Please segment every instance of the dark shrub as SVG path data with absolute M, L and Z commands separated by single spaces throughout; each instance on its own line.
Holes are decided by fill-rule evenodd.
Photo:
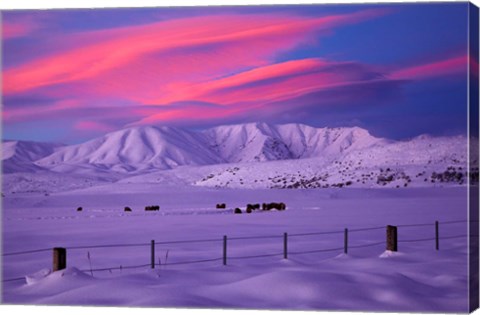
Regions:
M 129 207 L 124 207 L 124 211 L 126 212 L 130 212 L 133 210 Z
M 84 209 L 82 207 L 78 207 L 77 210 L 78 211 L 82 211 Z
M 216 208 L 219 209 L 225 209 L 226 208 L 226 204 L 224 203 L 219 203 L 221 204 L 216 204 Z
M 235 208 L 234 213 L 237 214 L 242 214 L 242 212 L 240 208 Z

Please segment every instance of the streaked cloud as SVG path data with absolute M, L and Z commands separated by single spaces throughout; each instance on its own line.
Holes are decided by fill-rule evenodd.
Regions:
M 3 21 L 2 35 L 5 44 L 22 48 L 21 58 L 10 58 L 16 61 L 5 65 L 2 75 L 4 100 L 2 118 L 6 124 L 24 123 L 35 120 L 57 119 L 71 125 L 71 132 L 98 134 L 128 125 L 147 124 L 214 124 L 243 120 L 280 118 L 299 113 L 317 112 L 321 108 L 335 106 L 355 107 L 357 103 L 375 103 L 386 95 L 400 95 L 402 89 L 417 82 L 438 78 L 462 77 L 466 75 L 467 58 L 462 50 L 454 57 L 440 58 L 433 53 L 429 61 L 423 54 L 421 61 L 402 62 L 402 66 L 361 61 L 355 57 L 346 58 L 341 54 L 325 54 L 322 44 L 346 28 L 354 28 L 392 14 L 393 9 L 378 8 L 365 10 L 355 6 L 355 9 L 318 14 L 301 14 L 297 11 L 282 10 L 274 13 L 254 12 L 236 13 L 232 10 L 173 17 L 147 23 L 113 27 L 101 29 L 90 25 L 88 30 L 68 29 L 55 28 L 55 12 L 37 19 L 27 14 L 11 16 Z M 37 39 L 40 53 L 26 50 L 28 38 Z M 42 32 L 40 42 L 36 33 L 41 25 L 54 32 Z M 380 41 L 378 46 L 371 49 L 382 49 Z

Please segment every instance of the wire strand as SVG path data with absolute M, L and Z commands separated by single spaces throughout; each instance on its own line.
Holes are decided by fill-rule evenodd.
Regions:
M 150 246 L 150 244 L 148 243 L 138 243 L 134 244 L 115 244 L 95 245 L 75 246 L 66 247 L 66 249 L 74 250 L 83 249 L 105 248 L 127 247 L 137 247 Z
M 17 252 L 7 253 L 3 253 L 2 256 L 10 256 L 17 255 L 28 254 L 42 252 L 48 251 L 52 251 L 52 248 L 47 248 L 43 249 L 40 249 L 32 250 Z
M 358 232 L 374 230 L 384 229 L 387 227 L 383 226 L 377 226 L 379 227 L 363 228 L 353 229 L 349 229 L 349 232 Z
M 155 245 L 162 245 L 175 244 L 192 243 L 196 243 L 215 242 L 219 242 L 223 240 L 221 239 L 202 239 L 200 240 L 187 240 L 169 241 L 161 241 L 159 242 L 155 241 Z
M 414 242 L 431 241 L 437 239 L 435 238 L 425 238 L 421 239 L 412 239 L 402 240 L 398 240 L 399 243 L 408 242 Z
M 376 246 L 381 244 L 385 244 L 385 242 L 381 241 L 383 242 L 369 243 L 370 244 L 356 245 L 348 246 L 348 248 L 361 248 L 365 247 Z
M 229 261 L 231 259 L 249 259 L 258 258 L 269 257 L 280 256 L 284 254 L 282 253 L 278 253 L 274 254 L 268 254 L 256 255 L 242 256 L 238 256 L 228 257 Z
M 257 239 L 268 239 L 277 238 L 281 238 L 284 236 L 282 235 L 267 235 L 263 236 L 256 236 L 238 237 L 228 237 L 228 240 L 240 240 Z
M 424 223 L 422 224 L 408 224 L 398 225 L 398 227 L 412 227 L 429 226 L 433 226 L 436 224 L 434 223 Z
M 184 261 L 162 264 L 156 264 L 159 266 L 179 265 L 189 264 L 202 263 L 206 262 L 219 261 L 223 259 L 221 258 L 216 258 L 212 259 L 208 259 L 191 261 Z
M 340 231 L 334 231 L 320 232 L 302 233 L 298 233 L 288 234 L 288 236 L 296 237 L 297 236 L 303 236 L 320 235 L 335 234 L 339 234 L 344 233 L 343 229 L 342 231 L 338 230 Z
M 340 248 L 323 249 L 313 250 L 306 251 L 294 252 L 288 252 L 289 255 L 292 254 L 294 255 L 299 254 L 318 253 L 323 252 L 328 252 L 341 250 L 345 249 L 342 247 L 338 247 Z

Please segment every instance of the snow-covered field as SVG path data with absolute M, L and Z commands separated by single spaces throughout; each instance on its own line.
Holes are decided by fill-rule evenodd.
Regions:
M 42 304 L 171 306 L 196 307 L 225 307 L 267 309 L 309 309 L 467 312 L 467 254 L 466 223 L 446 223 L 450 221 L 466 220 L 466 187 L 439 188 L 365 189 L 275 190 L 217 189 L 197 187 L 171 187 L 140 183 L 115 183 L 96 187 L 49 194 L 27 193 L 6 196 L 3 200 L 3 252 L 9 253 L 48 248 L 43 252 L 3 257 L 3 279 L 29 276 L 24 280 L 3 283 L 3 303 Z M 52 259 L 51 248 L 58 246 L 66 248 L 108 244 L 140 244 L 134 247 L 68 249 L 68 269 L 48 275 Z M 288 210 L 233 214 L 231 208 L 271 201 L 284 201 Z M 399 253 L 385 253 L 385 228 L 386 224 L 399 225 Z M 153 271 L 148 266 L 131 269 L 123 267 L 150 264 L 150 240 L 158 242 L 185 240 L 212 240 L 207 242 L 166 244 L 156 244 L 156 267 Z M 440 221 L 440 251 L 434 250 L 434 220 Z M 228 235 L 227 266 L 222 265 L 222 235 Z M 343 228 L 349 228 L 349 255 L 343 255 Z M 288 232 L 288 259 L 283 259 L 283 232 Z M 143 206 L 160 204 L 160 212 L 144 212 Z M 293 236 L 297 234 L 336 231 L 340 233 Z M 211 259 L 217 260 L 190 264 L 176 263 Z M 215 209 L 215 204 L 227 203 L 226 210 Z M 277 256 L 250 258 L 238 258 L 270 254 Z M 127 205 L 134 210 L 129 214 L 122 210 Z M 422 223 L 431 224 L 426 226 L 401 226 Z M 430 239 L 417 242 L 403 242 L 413 239 Z M 93 269 L 113 268 L 109 270 L 89 272 Z M 353 230 L 371 227 L 376 229 L 361 231 Z M 269 238 L 248 238 L 254 236 L 273 236 Z M 84 207 L 82 212 L 75 211 L 78 206 Z
M 404 142 L 375 138 L 362 128 L 315 128 L 299 124 L 275 125 L 254 123 L 213 128 L 196 132 L 170 127 L 131 127 L 74 146 L 9 140 L 2 143 L 3 269 L 3 281 L 3 302 L 17 304 L 111 305 L 289 309 L 468 312 L 467 241 L 467 177 L 478 173 L 478 169 L 467 170 L 467 142 L 464 136 L 435 138 L 424 135 Z M 67 247 L 67 270 L 51 273 L 53 247 Z M 399 252 L 385 251 L 386 225 L 398 226 Z M 284 202 L 288 209 L 245 213 L 246 204 Z M 440 222 L 440 251 L 435 250 L 435 220 Z M 223 265 L 223 236 L 227 236 L 227 264 Z M 155 243 L 154 269 L 150 268 L 152 239 Z M 344 231 L 348 231 L 348 254 L 344 254 Z M 145 206 L 160 205 L 160 211 L 144 211 Z M 288 258 L 284 258 L 284 232 L 287 236 Z M 225 209 L 215 209 L 221 202 L 226 204 Z M 233 213 L 238 206 L 243 214 Z

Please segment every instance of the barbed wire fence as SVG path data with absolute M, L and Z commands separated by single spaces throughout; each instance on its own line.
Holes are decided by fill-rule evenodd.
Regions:
M 278 235 L 266 235 L 231 237 L 224 236 L 220 238 L 162 241 L 156 241 L 152 240 L 147 243 L 104 244 L 77 246 L 68 246 L 61 249 L 67 251 L 111 248 L 144 247 L 150 248 L 150 263 L 146 263 L 137 265 L 120 265 L 108 267 L 84 269 L 80 270 L 83 272 L 98 272 L 107 271 L 137 269 L 149 267 L 153 269 L 157 267 L 196 264 L 214 262 L 223 262 L 223 265 L 227 265 L 228 260 L 241 260 L 272 257 L 282 257 L 287 260 L 289 255 L 305 255 L 319 253 L 338 252 L 347 254 L 349 249 L 354 249 L 386 245 L 386 249 L 389 250 L 389 243 L 388 232 L 390 226 L 376 226 L 372 227 L 327 231 L 297 233 Z M 476 234 L 465 234 L 440 236 L 439 231 L 439 226 L 464 223 L 479 222 L 470 220 L 456 220 L 452 221 L 436 221 L 432 223 L 402 224 L 395 226 L 395 250 L 397 243 L 410 243 L 435 241 L 435 249 L 439 251 L 439 241 L 445 240 L 465 238 L 469 236 L 478 237 Z M 222 243 L 223 252 L 221 257 L 210 258 L 194 260 L 189 260 L 169 262 L 166 260 L 162 263 L 156 260 L 155 250 L 157 246 L 164 245 L 191 244 L 208 243 Z M 283 251 L 279 252 L 254 255 L 228 255 L 227 250 L 227 245 L 229 241 L 243 240 L 257 240 L 260 239 L 283 239 Z M 316 236 L 335 235 L 343 235 L 343 246 L 328 248 L 321 248 L 298 251 L 288 251 L 289 238 L 295 238 Z M 349 235 L 352 233 L 359 233 L 387 229 L 387 240 L 354 245 L 349 244 Z M 397 239 L 396 234 L 397 228 L 406 228 L 429 227 L 427 226 L 435 227 L 435 232 L 433 237 L 425 237 L 413 239 Z M 45 252 L 51 252 L 57 248 L 41 248 L 22 251 L 2 253 L 2 257 L 6 257 L 27 255 Z M 6 279 L 2 279 L 2 282 L 12 282 L 25 280 L 25 276 Z

